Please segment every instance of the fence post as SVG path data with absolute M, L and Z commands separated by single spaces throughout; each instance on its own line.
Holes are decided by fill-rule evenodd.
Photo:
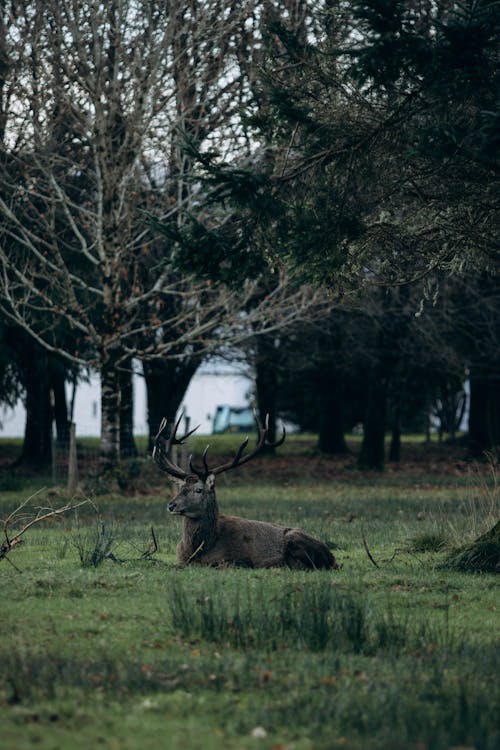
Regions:
M 74 422 L 70 422 L 69 441 L 68 475 L 67 492 L 72 495 L 75 491 L 78 484 L 78 467 L 77 458 L 76 435 L 76 426 Z

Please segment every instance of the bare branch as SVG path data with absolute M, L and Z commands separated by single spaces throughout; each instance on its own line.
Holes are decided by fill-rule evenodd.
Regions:
M 362 537 L 363 545 L 367 555 L 370 561 L 376 568 L 380 567 L 373 557 L 369 549 L 363 529 L 361 529 L 361 533 Z
M 25 500 L 1 522 L 3 526 L 4 541 L 0 546 L 0 561 L 7 558 L 12 549 L 13 549 L 24 541 L 23 536 L 32 526 L 41 523 L 50 519 L 59 518 L 68 512 L 90 503 L 90 500 L 86 499 L 77 503 L 68 503 L 58 508 L 46 507 L 37 507 L 30 513 L 23 512 L 31 501 L 45 489 L 41 489 Z M 11 533 L 11 527 L 15 528 Z

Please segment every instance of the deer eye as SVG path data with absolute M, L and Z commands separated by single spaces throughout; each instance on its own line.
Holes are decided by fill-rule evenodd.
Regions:
M 200 488 L 196 488 L 195 491 L 195 493 L 199 493 L 198 494 L 202 492 L 202 489 Z

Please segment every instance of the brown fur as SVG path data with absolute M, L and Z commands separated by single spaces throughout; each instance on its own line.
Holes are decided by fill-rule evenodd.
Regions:
M 177 548 L 177 556 L 180 563 L 212 566 L 239 565 L 258 568 L 285 567 L 296 569 L 334 569 L 338 567 L 335 559 L 325 544 L 301 530 L 219 513 L 214 486 L 215 475 L 210 474 L 205 481 L 195 476 L 188 476 L 183 482 L 179 493 L 168 505 L 169 511 L 183 516 L 183 536 Z

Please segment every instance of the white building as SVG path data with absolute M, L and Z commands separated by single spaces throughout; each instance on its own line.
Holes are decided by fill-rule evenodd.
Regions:
M 252 374 L 223 363 L 209 363 L 201 366 L 192 379 L 184 397 L 183 404 L 187 416 L 191 417 L 191 425 L 200 425 L 198 434 L 210 434 L 216 407 L 225 404 L 236 407 L 247 406 L 253 383 Z M 77 435 L 84 436 L 100 436 L 100 399 L 101 389 L 98 374 L 93 374 L 88 381 L 79 383 L 76 390 L 74 412 Z M 0 406 L 0 437 L 22 437 L 24 433 L 26 414 L 23 404 L 20 400 L 12 410 Z M 138 435 L 147 434 L 147 407 L 146 390 L 144 378 L 136 373 L 133 380 L 134 392 L 134 434 Z M 70 388 L 68 384 L 68 403 L 71 397 Z

